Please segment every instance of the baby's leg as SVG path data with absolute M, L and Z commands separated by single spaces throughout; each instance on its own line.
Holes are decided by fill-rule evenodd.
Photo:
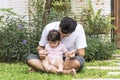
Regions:
M 61 59 L 57 59 L 55 63 L 55 65 L 58 69 L 58 71 L 57 69 L 58 73 L 62 73 L 63 71 L 63 60 Z

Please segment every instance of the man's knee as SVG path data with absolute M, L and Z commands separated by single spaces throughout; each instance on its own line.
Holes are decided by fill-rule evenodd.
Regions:
M 32 59 L 29 59 L 25 62 L 28 64 L 32 63 L 33 62 Z
M 79 71 L 83 68 L 85 61 L 83 57 L 79 56 L 75 56 L 75 59 L 78 60 L 78 61 L 80 65 L 80 67 L 76 70 Z
M 74 59 L 70 60 L 68 60 L 64 62 L 64 69 L 68 70 L 71 69 L 78 69 L 80 66 L 80 64 L 78 60 Z M 74 64 L 74 65 L 73 66 L 73 64 Z
M 73 68 L 76 69 L 80 68 L 80 62 L 79 61 L 75 59 L 71 65 L 73 65 Z M 73 64 L 74 62 L 74 66 Z
M 26 63 L 29 64 L 33 62 L 35 58 L 36 59 L 39 59 L 38 55 L 33 54 L 29 54 L 26 59 Z

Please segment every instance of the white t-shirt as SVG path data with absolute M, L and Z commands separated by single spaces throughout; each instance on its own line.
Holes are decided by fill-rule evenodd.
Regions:
M 79 49 L 87 47 L 86 38 L 84 30 L 82 25 L 77 23 L 77 25 L 75 31 L 67 37 L 64 37 L 61 42 L 61 43 L 65 44 L 65 45 L 69 51 L 76 49 Z M 40 47 L 41 46 L 45 46 L 47 43 L 48 42 L 47 39 L 48 32 L 53 29 L 54 29 L 58 30 L 59 28 L 59 26 L 60 22 L 51 22 L 53 23 L 49 23 L 48 26 L 47 24 L 43 30 L 41 38 L 39 42 Z

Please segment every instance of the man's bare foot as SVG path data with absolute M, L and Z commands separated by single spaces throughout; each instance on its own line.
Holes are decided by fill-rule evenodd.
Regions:
M 28 71 L 31 72 L 35 72 L 35 69 L 31 68 L 29 68 Z
M 63 73 L 66 74 L 72 74 L 72 75 L 76 76 L 76 70 L 74 69 L 70 69 L 72 70 L 64 70 Z
M 74 69 L 72 69 L 71 74 L 75 76 L 76 76 L 76 70 Z
M 58 69 L 57 72 L 59 73 L 63 73 L 63 70 Z

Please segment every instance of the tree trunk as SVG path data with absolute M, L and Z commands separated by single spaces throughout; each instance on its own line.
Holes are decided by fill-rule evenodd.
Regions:
M 114 0 L 114 18 L 115 16 L 114 25 L 115 25 L 117 29 L 114 30 L 115 39 L 116 45 L 117 48 L 120 49 L 120 0 Z
M 43 27 L 46 25 L 49 19 L 49 16 L 52 3 L 52 0 L 44 0 L 45 4 L 44 3 L 44 7 L 43 20 Z

